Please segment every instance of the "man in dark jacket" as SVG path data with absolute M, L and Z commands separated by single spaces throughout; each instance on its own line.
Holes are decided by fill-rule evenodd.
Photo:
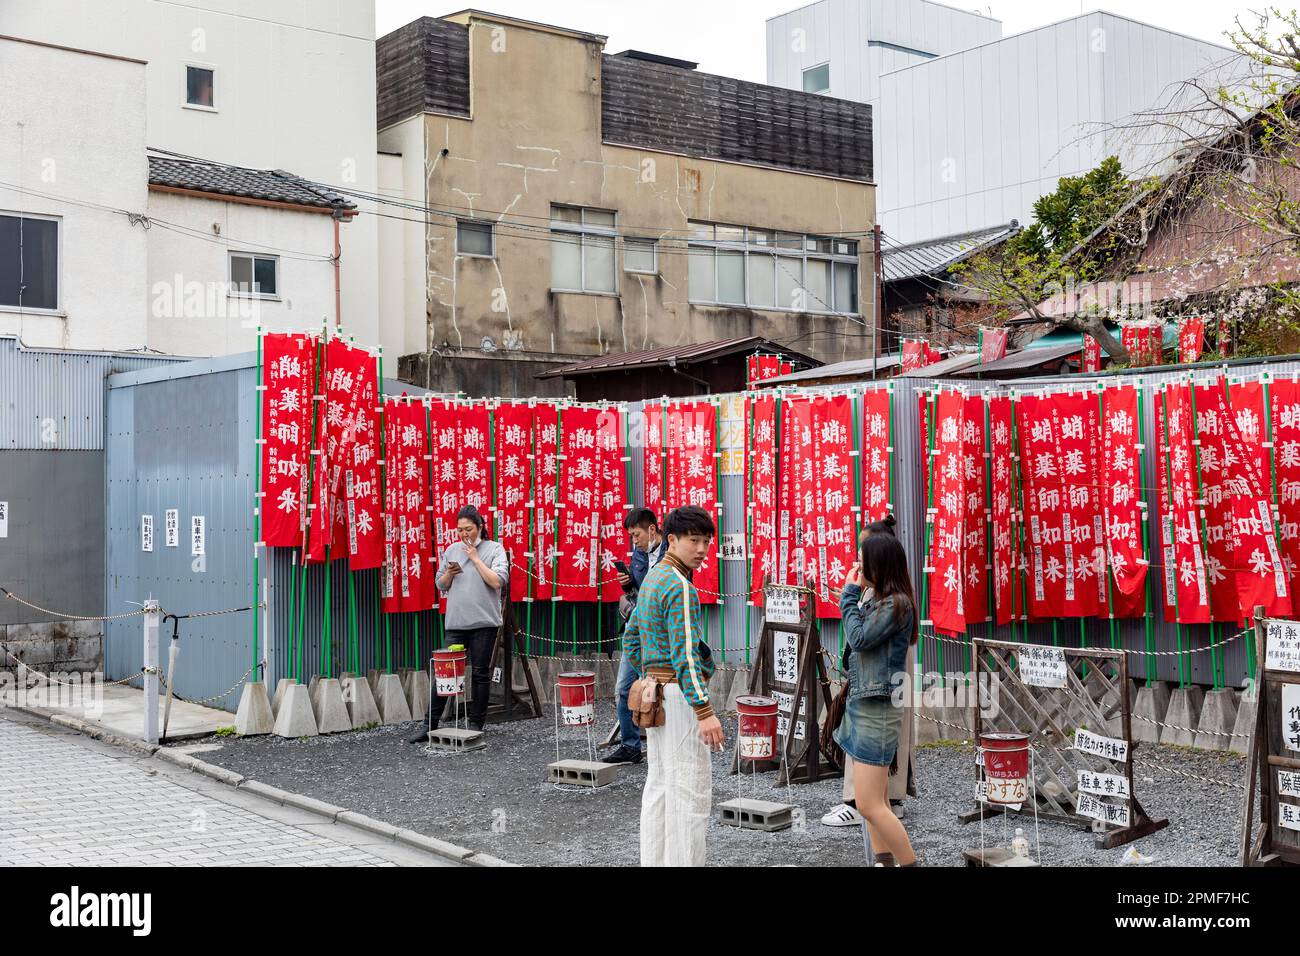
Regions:
M 663 557 L 667 547 L 667 541 L 659 532 L 656 515 L 648 507 L 630 510 L 624 522 L 633 546 L 628 567 L 630 575 L 618 574 L 618 581 L 626 589 L 619 606 L 620 624 L 624 625 L 635 609 L 638 590 L 650 569 Z M 604 758 L 602 762 L 617 763 L 639 763 L 642 758 L 640 732 L 633 722 L 627 702 L 629 690 L 637 675 L 634 667 L 624 654 L 621 658 L 616 683 L 616 706 L 620 728 L 620 746 Z

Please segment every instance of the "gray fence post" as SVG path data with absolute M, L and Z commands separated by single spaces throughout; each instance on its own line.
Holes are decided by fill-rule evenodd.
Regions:
M 144 738 L 146 742 L 156 745 L 159 741 L 159 716 L 158 712 L 159 694 L 159 638 L 161 618 L 160 602 L 149 598 L 144 604 L 143 627 L 144 709 Z

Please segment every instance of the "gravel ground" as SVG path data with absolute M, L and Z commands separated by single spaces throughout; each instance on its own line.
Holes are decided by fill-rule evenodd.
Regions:
M 405 743 L 415 724 L 299 740 L 265 737 L 204 739 L 220 747 L 197 756 L 261 782 L 310 796 L 513 862 L 530 865 L 625 865 L 637 862 L 639 806 L 645 764 L 624 768 L 614 785 L 594 791 L 563 791 L 545 782 L 545 766 L 555 758 L 553 721 L 545 718 L 488 727 L 488 748 L 472 753 L 443 754 Z M 1145 744 L 1136 753 L 1136 793 L 1151 817 L 1170 819 L 1170 826 L 1131 845 L 1164 866 L 1235 866 L 1244 757 Z M 855 865 L 864 861 L 860 829 L 822 827 L 819 816 L 839 800 L 839 779 L 776 789 L 770 773 L 741 781 L 726 773 L 726 756 L 714 755 L 714 804 L 740 795 L 794 804 L 798 808 L 793 829 L 770 834 L 710 824 L 707 854 L 711 865 Z M 973 808 L 974 750 L 968 745 L 936 744 L 917 749 L 918 798 L 905 802 L 904 822 L 923 865 L 963 865 L 961 850 L 980 846 L 980 825 L 959 823 L 956 816 Z M 1097 850 L 1087 830 L 1043 821 L 1039 828 L 1044 866 L 1119 866 L 1125 849 Z M 1004 820 L 986 821 L 983 834 L 988 845 L 1003 842 Z M 570 736 L 562 757 L 584 757 L 586 737 Z M 1012 816 L 1009 833 L 1019 824 L 1033 843 L 1033 817 L 1017 824 Z M 1170 769 L 1229 784 L 1231 788 L 1175 774 Z

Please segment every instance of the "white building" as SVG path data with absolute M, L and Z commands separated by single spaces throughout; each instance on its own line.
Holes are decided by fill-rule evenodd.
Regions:
M 137 81 L 146 110 L 128 159 L 114 146 L 133 129 L 111 129 L 105 140 L 85 139 L 116 178 L 131 171 L 139 210 L 144 207 L 146 145 L 216 162 L 269 170 L 284 169 L 313 181 L 371 192 L 377 192 L 373 0 L 322 3 L 285 0 L 44 0 L 37 2 L 0 2 L 0 34 L 132 58 L 143 75 Z M 347 333 L 368 344 L 380 342 L 378 307 L 378 228 L 375 216 L 359 216 L 341 229 L 341 321 Z M 84 102 L 100 100 L 87 83 L 53 71 L 33 78 L 34 106 L 63 90 L 69 102 L 63 116 L 89 114 L 91 128 L 115 125 L 114 110 L 94 110 Z M 275 245 L 244 227 L 255 225 L 245 217 L 226 231 L 232 251 L 252 241 Z M 5 90 L 0 91 L 0 125 L 7 127 L 16 110 L 30 111 Z M 53 192 L 76 194 L 91 181 L 61 181 Z M 109 342 L 113 348 L 134 347 L 125 333 Z
M 1204 74 L 1231 82 L 1242 61 L 1231 49 L 1104 12 L 1093 12 L 1005 38 L 985 36 L 972 21 L 946 27 L 957 13 L 920 0 L 888 0 L 898 36 L 930 34 L 955 45 L 947 51 L 916 44 L 919 51 L 935 50 L 940 56 L 912 56 L 909 62 L 889 62 L 869 45 L 883 4 L 869 0 L 823 0 L 768 23 L 769 81 L 795 87 L 818 58 L 828 62 L 833 95 L 860 98 L 872 103 L 880 220 L 888 241 L 898 244 L 985 228 L 1015 219 L 1031 223 L 1033 201 L 1054 190 L 1060 177 L 1082 174 L 1115 153 L 1129 172 L 1149 172 L 1153 157 L 1172 148 L 1139 144 L 1138 138 L 1105 131 L 1168 100 L 1181 81 Z M 788 19 L 795 16 L 808 32 L 805 59 L 795 62 L 788 51 Z M 879 86 L 852 87 L 864 70 Z

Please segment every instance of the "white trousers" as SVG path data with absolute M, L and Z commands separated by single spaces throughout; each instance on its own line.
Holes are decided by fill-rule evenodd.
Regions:
M 707 828 L 711 811 L 712 777 L 709 750 L 699 737 L 698 720 L 675 683 L 664 687 L 664 726 L 647 729 L 647 774 L 643 795 L 640 826 L 641 866 L 701 866 L 705 864 Z

